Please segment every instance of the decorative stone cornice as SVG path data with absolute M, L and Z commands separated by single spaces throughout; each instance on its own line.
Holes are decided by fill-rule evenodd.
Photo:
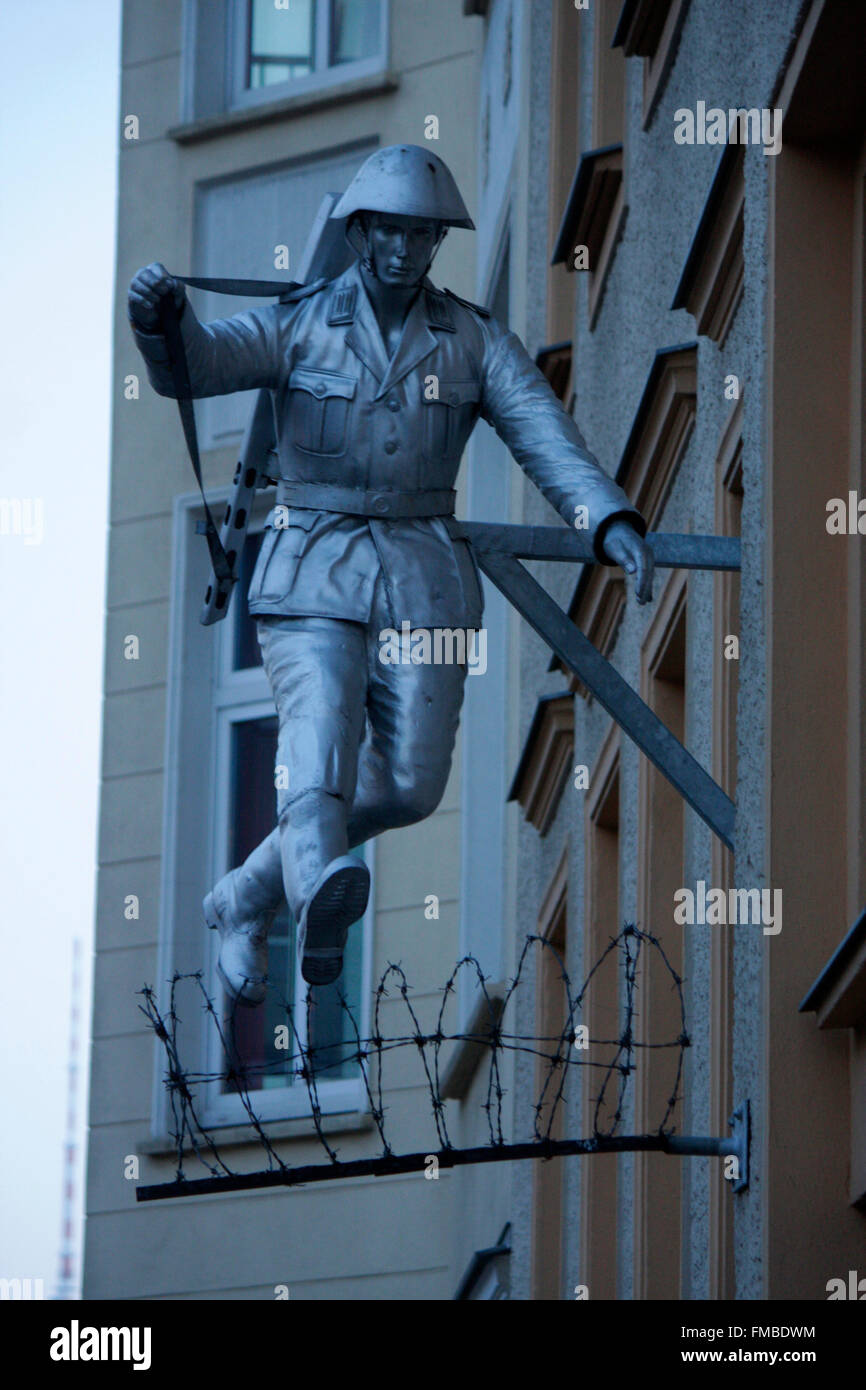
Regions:
M 698 333 L 707 335 L 721 346 L 726 338 L 742 296 L 744 276 L 743 239 L 745 183 L 742 145 L 728 144 L 722 153 L 671 305 L 672 309 L 686 308 L 695 319 Z
M 852 1205 L 866 1211 L 866 911 L 864 911 L 848 932 L 799 1005 L 799 1012 L 815 1012 L 818 1028 L 826 1030 L 852 1030 L 849 1034 L 849 1130 L 850 1134 L 849 1195 Z
M 508 797 L 508 801 L 517 800 L 527 819 L 543 836 L 552 824 L 571 764 L 574 742 L 574 705 L 571 690 L 543 697 L 538 702 Z
M 619 143 L 584 152 L 580 158 L 565 207 L 551 261 L 552 266 L 564 262 L 569 269 L 573 268 L 573 254 L 576 246 L 585 245 L 588 250 L 590 271 L 597 272 L 603 246 L 622 181 L 623 169 L 623 146 Z
M 612 41 L 612 47 L 622 46 L 626 56 L 650 56 L 654 54 L 661 38 L 674 0 L 625 0 Z
M 639 56 L 644 59 L 643 105 L 643 125 L 647 127 L 674 59 L 679 36 L 689 0 L 625 0 L 617 24 L 612 43 L 612 47 L 622 47 L 626 57 Z
M 851 928 L 812 986 L 799 1007 L 799 1012 L 816 1012 L 819 1028 L 830 1029 L 855 1027 L 866 1028 L 866 911 L 864 911 Z
M 626 492 L 630 500 L 643 514 L 650 530 L 656 529 L 678 466 L 693 428 L 696 411 L 697 374 L 697 344 L 688 342 L 659 350 L 655 355 L 615 479 Z
M 572 344 L 570 339 L 540 348 L 536 356 L 536 363 L 560 400 L 565 403 L 571 376 L 572 354 Z
M 621 142 L 586 152 L 580 158 L 561 222 L 551 262 L 553 266 L 564 262 L 569 272 L 581 270 L 589 276 L 588 308 L 590 328 L 594 327 L 599 311 L 607 277 L 627 216 L 623 180 L 623 148 Z M 581 247 L 586 247 L 585 265 L 576 254 Z

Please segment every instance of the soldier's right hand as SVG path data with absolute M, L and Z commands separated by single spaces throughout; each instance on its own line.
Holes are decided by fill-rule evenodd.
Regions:
M 155 262 L 140 270 L 131 282 L 128 294 L 128 312 L 131 319 L 144 330 L 152 332 L 158 329 L 160 321 L 159 305 L 162 298 L 171 294 L 180 313 L 185 297 L 185 289 L 182 283 L 170 274 L 161 263 Z

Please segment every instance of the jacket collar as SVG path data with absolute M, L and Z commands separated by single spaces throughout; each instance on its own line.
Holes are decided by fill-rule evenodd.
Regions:
M 407 375 L 437 347 L 439 338 L 431 329 L 454 332 L 454 327 L 447 299 L 425 278 L 406 318 L 394 357 L 389 361 L 377 320 L 362 280 L 357 260 L 335 283 L 335 294 L 342 294 L 355 288 L 352 299 L 352 321 L 346 333 L 346 344 L 373 374 L 379 384 L 375 399 L 379 399 Z

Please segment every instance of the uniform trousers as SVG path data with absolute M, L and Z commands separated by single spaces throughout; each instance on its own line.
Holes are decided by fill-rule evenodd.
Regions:
M 369 624 L 326 617 L 261 616 L 256 628 L 265 670 L 272 689 L 279 725 L 276 771 L 278 825 L 235 872 L 236 903 L 243 916 L 279 906 L 284 895 L 297 921 L 319 876 L 330 861 L 385 830 L 415 823 L 431 814 L 441 800 L 448 779 L 465 683 L 466 663 L 414 664 L 407 662 L 383 663 L 380 633 L 390 625 L 381 573 L 374 591 Z

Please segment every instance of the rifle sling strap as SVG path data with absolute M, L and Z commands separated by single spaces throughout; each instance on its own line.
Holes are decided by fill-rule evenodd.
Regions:
M 232 570 L 204 492 L 198 441 L 187 359 L 180 324 L 180 316 L 172 295 L 165 295 L 160 302 L 160 324 L 168 352 L 171 374 L 187 448 L 204 507 L 205 521 L 198 529 L 204 534 L 208 547 L 214 574 L 221 587 L 231 588 L 234 582 Z M 297 287 L 294 283 L 257 280 L 208 278 L 175 276 L 183 283 L 192 287 L 221 293 L 253 297 L 280 297 Z

